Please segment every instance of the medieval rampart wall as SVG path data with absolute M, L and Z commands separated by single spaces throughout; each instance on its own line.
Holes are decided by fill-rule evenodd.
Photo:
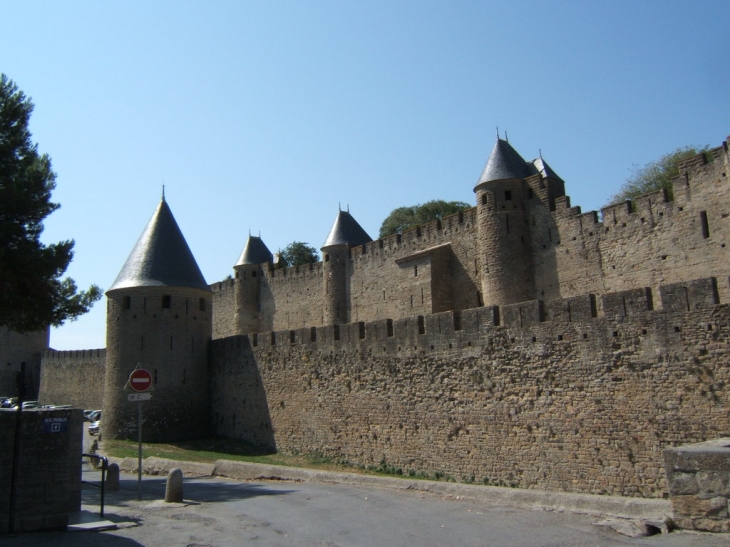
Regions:
M 548 300 L 571 297 L 589 292 L 597 295 L 646 286 L 656 292 L 660 285 L 710 276 L 718 278 L 718 291 L 725 301 L 730 299 L 730 257 L 726 242 L 730 229 L 729 157 L 726 142 L 721 146 L 684 162 L 673 189 L 674 201 L 669 200 L 666 191 L 657 191 L 626 202 L 583 214 L 557 186 L 550 198 L 547 187 L 558 183 L 535 175 L 524 182 L 519 196 L 496 190 L 494 207 L 503 213 L 500 222 L 525 223 L 529 229 L 526 236 L 501 243 L 510 257 L 510 247 L 528 246 L 534 277 L 534 298 Z M 449 310 L 462 310 L 498 302 L 482 301 L 482 281 L 475 208 L 350 250 L 347 278 L 347 316 L 350 321 L 372 321 L 386 317 L 395 319 Z M 280 270 L 261 268 L 260 317 L 260 331 L 323 326 L 322 304 L 325 297 L 321 263 Z M 235 280 L 227 280 L 212 286 L 216 292 L 214 339 L 241 333 L 235 327 Z M 599 311 L 603 301 L 597 301 Z
M 101 409 L 103 405 L 104 379 L 106 356 L 106 349 L 89 349 L 91 350 L 49 351 L 43 352 L 40 385 L 39 402 L 44 405 L 72 405 L 79 408 L 88 409 Z
M 719 303 L 714 278 L 664 286 L 658 291 L 639 289 L 604 295 L 599 306 L 593 294 L 548 302 L 539 301 L 391 320 L 264 333 L 212 341 L 212 411 L 215 433 L 293 452 L 317 452 L 358 465 L 382 465 L 404 473 L 449 476 L 462 481 L 602 494 L 662 496 L 666 488 L 660 452 L 668 446 L 710 439 L 730 432 L 727 385 L 730 380 L 730 306 Z
M 261 281 L 261 296 L 262 330 L 274 330 L 290 328 L 301 328 L 306 326 L 322 324 L 323 304 L 322 275 L 322 263 L 314 263 L 291 268 L 272 270 L 267 270 Z
M 455 214 L 396 235 L 351 249 L 347 283 L 349 308 L 348 315 L 353 321 L 370 321 L 384 317 L 404 317 L 415 314 L 424 314 L 451 309 L 461 309 L 479 306 L 479 276 L 476 253 L 475 208 Z M 324 289 L 321 262 L 283 269 L 271 269 L 266 263 L 259 272 L 261 281 L 258 306 L 261 319 L 261 331 L 322 326 Z M 241 282 L 241 278 L 232 278 L 213 284 L 213 338 L 220 338 L 236 334 L 236 284 Z
M 35 399 L 38 393 L 40 378 L 40 371 L 41 353 L 48 348 L 50 332 L 50 328 L 43 331 L 24 333 L 20 333 L 10 330 L 6 327 L 0 327 L 0 354 L 5 362 L 0 362 L 0 396 L 14 397 L 18 395 L 18 391 L 16 379 L 22 363 L 26 362 L 26 400 Z
M 211 284 L 212 293 L 212 308 L 213 337 L 222 337 L 231 336 L 237 334 L 236 309 L 236 289 L 237 279 L 229 278 L 217 283 Z
M 646 286 L 656 291 L 660 285 L 709 276 L 718 277 L 718 289 L 724 301 L 730 299 L 730 287 L 727 281 L 730 270 L 730 254 L 726 246 L 730 232 L 730 182 L 727 176 L 730 165 L 726 142 L 721 146 L 682 163 L 679 177 L 673 184 L 674 201 L 670 201 L 663 190 L 641 196 L 632 203 L 627 202 L 603 208 L 600 216 L 595 212 L 581 213 L 580 207 L 570 207 L 569 197 L 558 198 L 552 219 L 543 217 L 540 229 L 533 230 L 533 251 L 538 298 L 565 298 L 590 291 L 599 294 Z

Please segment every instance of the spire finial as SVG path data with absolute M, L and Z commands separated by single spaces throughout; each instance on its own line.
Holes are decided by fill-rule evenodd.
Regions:
M 496 129 L 497 139 L 498 141 L 500 137 L 499 134 L 499 127 L 497 125 Z
M 508 142 L 509 142 L 507 132 L 505 129 L 505 141 Z
M 163 183 L 162 188 L 162 201 L 165 201 L 165 186 Z
M 539 152 L 539 156 L 541 160 L 542 158 L 542 152 L 540 147 Z

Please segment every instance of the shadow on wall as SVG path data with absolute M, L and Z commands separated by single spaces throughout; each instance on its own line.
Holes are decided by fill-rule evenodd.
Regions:
M 236 336 L 211 342 L 211 404 L 212 428 L 214 434 L 222 437 L 244 441 L 264 450 L 276 451 L 276 445 L 266 393 L 257 362 L 248 336 Z

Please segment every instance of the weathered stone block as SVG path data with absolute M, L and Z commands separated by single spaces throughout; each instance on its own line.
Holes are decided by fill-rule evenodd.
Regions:
M 696 473 L 696 482 L 701 496 L 708 498 L 713 497 L 717 495 L 721 496 L 730 497 L 730 473 L 726 472 L 708 471 L 700 471 Z
M 681 515 L 684 517 L 702 517 L 727 518 L 728 514 L 728 502 L 726 498 L 718 496 L 707 499 L 703 499 L 697 496 L 691 495 L 672 496 L 671 501 L 672 509 L 675 515 Z
M 517 328 L 522 328 L 539 324 L 545 320 L 545 315 L 543 302 L 539 300 L 533 300 L 514 304 L 506 305 L 502 307 L 503 318 L 505 326 Z
M 698 493 L 698 487 L 695 473 L 674 472 L 668 479 L 670 495 L 690 495 Z

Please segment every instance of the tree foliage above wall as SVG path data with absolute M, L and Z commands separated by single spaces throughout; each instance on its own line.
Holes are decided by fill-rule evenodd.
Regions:
M 708 150 L 708 146 L 701 147 L 687 146 L 678 148 L 643 166 L 635 165 L 632 169 L 632 174 L 624 183 L 619 192 L 612 197 L 607 205 L 620 203 L 663 188 L 667 190 L 671 200 L 672 196 L 672 181 L 680 175 L 678 166 L 680 162 Z
M 457 201 L 432 200 L 422 204 L 411 206 L 400 207 L 393 210 L 383 222 L 380 229 L 379 236 L 381 239 L 394 234 L 402 232 L 412 227 L 430 222 L 472 207 L 468 203 Z
M 276 261 L 276 267 L 292 267 L 307 264 L 319 262 L 319 255 L 316 249 L 304 242 L 294 241 L 278 252 L 278 261 Z
M 44 219 L 58 208 L 58 204 L 51 202 L 51 194 L 55 186 L 56 174 L 52 171 L 50 156 L 38 154 L 37 145 L 32 142 L 28 126 L 33 104 L 4 73 L 0 78 L 0 324 L 18 332 L 43 330 L 50 325 L 58 326 L 87 312 L 93 303 L 101 297 L 101 290 L 93 284 L 87 291 L 79 291 L 71 278 L 62 278 L 73 257 L 73 241 L 64 241 L 46 246 L 40 240 Z

